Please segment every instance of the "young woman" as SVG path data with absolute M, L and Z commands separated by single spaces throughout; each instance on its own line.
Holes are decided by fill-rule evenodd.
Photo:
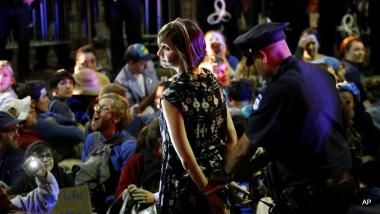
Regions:
M 158 34 L 158 43 L 159 49 L 157 53 L 161 64 L 164 68 L 173 68 L 177 73 L 169 87 L 165 90 L 161 100 L 162 112 L 160 116 L 161 135 L 163 140 L 163 151 L 159 200 L 159 208 L 162 213 L 225 213 L 227 201 L 225 192 L 212 179 L 224 175 L 223 156 L 226 144 L 229 149 L 236 141 L 236 133 L 226 103 L 221 86 L 210 71 L 198 67 L 206 54 L 206 47 L 203 33 L 197 25 L 191 20 L 178 18 L 164 26 Z

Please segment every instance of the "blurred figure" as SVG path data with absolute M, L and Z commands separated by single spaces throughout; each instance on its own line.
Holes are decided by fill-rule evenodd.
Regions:
M 230 81 L 231 77 L 229 74 L 229 67 L 228 63 L 219 56 L 215 56 L 215 59 L 212 60 L 212 69 L 211 69 L 216 78 L 219 82 L 225 89 L 229 87 L 231 82 Z
M 148 49 L 144 45 L 140 43 L 136 43 L 128 46 L 124 54 L 124 58 L 127 62 L 117 75 L 114 82 L 119 84 L 123 86 L 126 90 L 126 96 L 130 105 L 134 108 L 133 105 L 140 103 L 141 101 L 154 91 L 158 82 L 157 76 L 152 59 L 153 55 L 149 53 Z
M 356 84 L 360 91 L 361 96 L 363 99 L 359 102 L 362 102 L 366 97 L 362 82 L 362 73 L 361 69 L 365 58 L 366 52 L 364 44 L 361 39 L 357 36 L 349 36 L 342 41 L 340 45 L 340 51 L 345 57 L 341 60 L 345 65 L 346 71 L 345 78 L 348 82 L 352 82 Z
M 312 62 L 319 59 L 326 57 L 325 55 L 319 53 L 319 46 L 318 33 L 316 29 L 314 28 L 308 28 L 302 32 L 300 39 L 299 39 L 297 48 L 295 52 L 295 57 L 307 62 Z
M 127 161 L 121 173 L 118 186 L 115 193 L 116 197 L 120 195 L 125 189 L 130 188 L 129 185 L 133 184 L 148 191 L 152 193 L 158 192 L 159 188 L 160 173 L 162 153 L 162 139 L 160 133 L 159 124 L 159 120 L 155 119 L 142 130 L 147 133 L 146 134 L 142 141 L 142 145 L 139 145 L 135 154 L 130 157 Z M 140 201 L 143 203 L 148 203 L 152 201 L 146 199 L 146 201 Z M 158 193 L 157 196 L 154 201 L 158 201 Z M 133 197 L 134 191 L 131 191 Z M 152 196 L 148 198 L 154 198 Z
M 252 112 L 253 111 L 252 107 L 251 100 L 253 96 L 254 87 L 250 80 L 242 78 L 241 79 L 232 81 L 228 91 L 229 91 L 228 96 L 231 104 L 230 111 L 232 116 L 237 115 L 242 115 L 248 118 Z
M 142 6 L 140 0 L 104 0 L 106 22 L 110 32 L 110 39 L 111 57 L 112 71 L 110 75 L 110 79 L 113 80 L 124 65 L 123 58 L 123 54 L 125 50 L 125 44 L 130 45 L 135 43 L 142 42 Z M 124 39 L 126 36 L 126 44 Z
M 17 98 L 17 95 L 12 87 L 12 86 L 15 82 L 15 80 L 13 70 L 9 62 L 5 60 L 0 60 L 0 106 L 3 104 L 6 99 L 11 98 Z
M 1 213 L 18 213 L 18 211 L 22 212 L 31 213 L 48 213 L 53 210 L 58 200 L 59 188 L 57 182 L 55 178 L 45 167 L 39 158 L 35 156 L 29 156 L 23 165 L 23 168 L 27 175 L 35 179 L 36 187 L 35 189 L 31 191 L 25 196 L 17 195 L 13 198 L 9 200 L 6 190 L 0 186 L 0 209 Z
M 370 115 L 374 123 L 378 130 L 380 130 L 380 80 L 371 79 L 367 79 L 369 80 L 365 81 L 364 86 L 367 92 L 367 97 L 369 101 L 369 106 L 367 106 L 366 110 Z
M 106 86 L 110 83 L 109 79 L 104 75 L 99 75 L 100 73 L 92 69 L 88 68 L 80 68 L 77 72 L 73 74 L 74 80 L 74 85 L 73 96 L 68 99 L 67 102 L 68 105 L 75 115 L 76 121 L 84 125 L 91 120 L 93 112 L 93 107 L 96 102 L 96 99 L 102 87 Z
M 226 63 L 232 71 L 229 72 L 233 74 L 239 62 L 239 59 L 229 53 L 225 38 L 223 34 L 219 31 L 215 31 L 211 30 L 211 31 L 206 32 L 205 36 L 206 46 L 207 55 L 215 57 L 215 56 L 219 56 L 228 63 Z
M 349 82 L 345 82 L 337 84 L 337 88 L 340 93 L 342 102 L 342 106 L 344 110 L 343 113 L 352 127 L 360 134 L 361 140 L 363 147 L 363 155 L 368 155 L 380 160 L 380 143 L 377 139 L 379 138 L 379 131 L 375 127 L 372 120 L 370 115 L 366 112 L 361 103 L 361 95 L 359 90 L 355 83 Z
M 48 111 L 56 113 L 66 117 L 69 120 L 76 122 L 76 119 L 74 114 L 66 103 L 69 98 L 73 95 L 74 83 L 75 83 L 73 75 L 67 70 L 63 69 L 56 71 L 49 81 L 50 89 L 53 96 L 49 103 Z
M 5 59 L 12 60 L 6 56 L 6 52 L 5 48 L 9 37 L 12 33 L 17 43 L 17 55 L 16 78 L 19 83 L 27 79 L 31 72 L 29 57 L 30 52 L 30 48 L 29 46 L 32 35 L 33 24 L 32 15 L 32 9 L 31 5 L 35 0 L 4 0 L 0 2 L 0 59 Z
M 74 70 L 74 74 L 78 73 L 81 69 L 87 68 L 96 71 L 100 79 L 108 79 L 108 83 L 111 78 L 111 77 L 108 71 L 104 70 L 103 68 L 98 62 L 97 56 L 94 48 L 90 45 L 84 45 L 77 49 L 76 54 L 76 58 Z
M 16 119 L 11 115 L 8 112 L 0 111 L 0 172 L 0 183 L 6 184 L 7 191 L 11 191 L 10 189 L 19 179 L 22 175 L 22 169 L 21 167 L 23 162 L 23 158 L 24 152 L 18 149 L 16 149 L 15 144 L 17 137 L 18 124 L 22 121 L 17 119 Z
M 48 110 L 49 102 L 48 94 L 44 83 L 40 81 L 29 81 L 24 84 L 20 85 L 17 91 L 20 98 L 31 96 L 31 104 L 19 106 L 15 100 L 13 104 L 12 108 L 20 108 L 27 109 L 27 113 L 31 108 L 37 119 L 37 123 L 30 127 L 21 130 L 18 140 L 18 144 L 19 148 L 27 149 L 26 147 L 36 141 L 44 141 L 50 143 L 52 147 L 56 150 L 59 156 L 58 159 L 60 161 L 64 158 L 75 157 L 76 155 L 73 150 L 74 146 L 83 141 L 84 135 L 82 128 L 76 126 L 76 124 L 62 116 L 53 113 L 49 114 Z
M 210 30 L 219 30 L 223 29 L 223 33 L 226 37 L 226 42 L 231 52 L 235 56 L 240 56 L 240 53 L 238 49 L 234 43 L 233 45 L 233 39 L 237 37 L 240 31 L 239 26 L 239 20 L 243 11 L 242 10 L 242 2 L 238 0 L 216 0 L 218 1 L 210 0 L 196 0 L 196 19 L 204 33 Z
M 40 159 L 45 169 L 52 174 L 55 178 L 57 182 L 59 188 L 65 188 L 74 186 L 74 178 L 64 172 L 64 169 L 58 166 L 58 161 L 54 151 L 49 143 L 41 141 L 29 145 L 25 152 L 24 161 L 25 161 L 31 156 L 35 156 Z M 34 182 L 34 178 L 28 176 L 25 172 L 23 178 L 16 185 L 12 187 L 13 194 L 18 194 L 27 192 L 31 191 L 37 187 L 36 183 Z

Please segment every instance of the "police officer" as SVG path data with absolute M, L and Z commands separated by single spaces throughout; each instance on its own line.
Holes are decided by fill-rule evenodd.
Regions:
M 254 105 L 254 111 L 250 117 L 243 135 L 231 153 L 227 154 L 226 165 L 226 171 L 230 173 L 235 171 L 251 157 L 257 147 L 263 147 L 266 151 L 277 179 L 276 184 L 281 199 L 286 199 L 293 205 L 284 209 L 280 213 L 345 213 L 355 196 L 356 188 L 350 173 L 352 165 L 350 152 L 342 132 L 342 118 L 339 97 L 333 80 L 326 72 L 311 64 L 296 59 L 292 56 L 285 39 L 284 29 L 288 26 L 288 23 L 265 23 L 256 26 L 246 33 L 239 36 L 234 42 L 245 53 L 248 65 L 253 64 L 261 76 L 268 81 L 267 87 L 257 98 Z

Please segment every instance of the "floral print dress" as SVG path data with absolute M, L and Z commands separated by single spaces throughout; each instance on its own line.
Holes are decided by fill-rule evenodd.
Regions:
M 196 75 L 185 73 L 176 74 L 169 88 L 165 90 L 162 98 L 169 102 L 182 112 L 187 136 L 188 139 L 198 164 L 207 178 L 222 175 L 224 171 L 223 166 L 223 147 L 227 140 L 226 102 L 221 86 L 210 71 L 203 69 L 201 73 Z M 171 141 L 168 130 L 167 124 L 161 111 L 160 122 L 161 135 L 163 139 L 163 155 L 161 172 L 160 195 L 159 205 L 161 213 L 208 213 L 208 204 L 206 199 L 184 169 Z M 224 198 L 224 192 L 219 193 Z

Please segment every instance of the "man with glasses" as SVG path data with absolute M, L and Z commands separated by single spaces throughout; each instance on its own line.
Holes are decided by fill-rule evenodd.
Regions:
M 105 179 L 103 188 L 104 186 L 105 191 L 100 193 L 95 190 L 91 191 L 92 195 L 92 203 L 99 214 L 105 212 L 107 207 L 114 199 L 113 195 L 116 189 L 122 168 L 129 157 L 135 152 L 136 146 L 136 139 L 126 131 L 126 129 L 130 121 L 129 109 L 127 100 L 123 97 L 114 93 L 107 93 L 100 96 L 99 103 L 94 106 L 94 114 L 91 123 L 91 127 L 94 132 L 88 135 L 85 141 L 82 152 L 81 162 L 88 165 L 92 163 L 89 162 L 105 150 L 109 151 L 109 161 L 106 163 L 109 169 L 109 177 Z M 83 178 L 79 178 L 78 175 L 83 175 L 79 170 L 76 176 L 76 186 L 82 182 L 86 183 Z M 103 173 L 96 173 L 95 170 L 102 170 L 104 169 L 95 167 L 93 168 L 95 176 L 101 176 Z M 81 164 L 82 170 L 86 167 Z M 92 180 L 86 179 L 90 182 Z M 95 180 L 100 178 L 94 178 Z

